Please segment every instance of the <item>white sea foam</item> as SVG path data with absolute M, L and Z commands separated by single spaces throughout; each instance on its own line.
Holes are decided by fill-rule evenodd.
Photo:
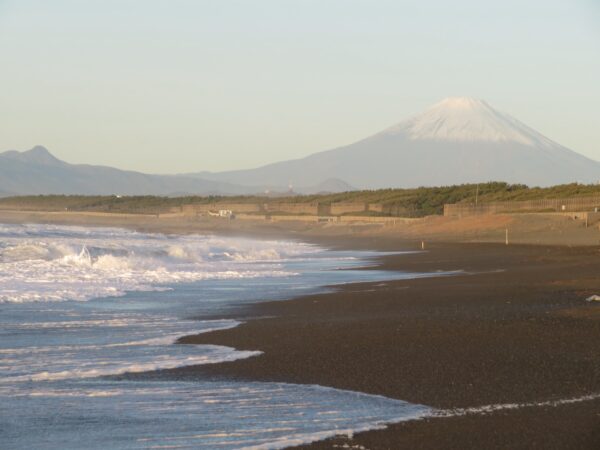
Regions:
M 212 364 L 237 360 L 259 355 L 261 351 L 239 351 L 232 348 L 220 346 L 202 346 L 198 351 L 198 355 L 192 355 L 188 353 L 178 354 L 150 355 L 146 362 L 140 356 L 135 363 L 108 360 L 90 362 L 89 366 L 80 360 L 77 368 L 73 368 L 72 361 L 59 361 L 72 368 L 65 370 L 31 372 L 25 375 L 3 377 L 2 383 L 9 383 L 33 381 L 51 381 L 71 379 L 94 378 L 103 376 L 154 371 L 196 365 Z
M 550 407 L 556 407 L 569 404 L 580 403 L 600 399 L 600 393 L 597 392 L 575 397 L 571 397 L 565 398 L 533 402 L 511 403 L 503 403 L 464 408 L 460 408 L 436 411 L 433 415 L 437 417 L 446 417 L 472 415 L 489 414 L 499 411 L 520 409 L 525 408 Z
M 31 345 L 24 347 L 10 347 L 0 349 L 0 386 L 11 386 L 24 382 L 92 378 L 102 376 L 167 369 L 185 366 L 218 363 L 259 355 L 260 351 L 238 351 L 232 348 L 220 346 L 171 345 L 181 336 L 231 328 L 240 324 L 234 320 L 182 320 L 174 317 L 132 312 L 126 313 L 97 313 L 88 319 L 71 312 L 71 320 L 42 321 L 4 324 L 5 332 L 21 335 L 41 335 L 46 336 L 44 345 Z M 95 343 L 86 343 L 92 336 Z
M 315 252 L 319 250 L 306 244 L 276 241 L 264 242 L 245 239 L 224 239 L 206 236 L 184 236 L 172 237 L 142 234 L 120 229 L 96 229 L 94 233 L 78 227 L 30 226 L 6 226 L 0 226 L 0 303 L 18 303 L 73 300 L 85 301 L 92 298 L 123 295 L 126 291 L 150 291 L 172 283 L 193 282 L 202 280 L 289 276 L 294 274 L 282 269 L 281 262 L 298 254 Z

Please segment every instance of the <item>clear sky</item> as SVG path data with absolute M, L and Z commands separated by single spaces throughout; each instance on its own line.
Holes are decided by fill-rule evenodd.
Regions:
M 0 0 L 0 150 L 24 150 L 41 143 L 67 162 L 102 164 L 143 171 L 168 173 L 246 168 L 305 155 L 356 141 L 393 124 L 448 96 L 471 96 L 487 100 L 494 107 L 511 114 L 557 142 L 600 161 L 600 0 L 587 0 L 193 0 Z

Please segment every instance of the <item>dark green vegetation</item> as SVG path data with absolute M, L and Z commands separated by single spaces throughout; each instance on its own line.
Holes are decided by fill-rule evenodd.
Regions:
M 136 213 L 161 213 L 179 210 L 182 205 L 191 204 L 205 204 L 218 202 L 235 203 L 266 203 L 275 202 L 298 203 L 319 203 L 326 204 L 342 202 L 358 202 L 390 205 L 404 211 L 403 215 L 415 217 L 442 213 L 444 203 L 474 203 L 476 194 L 480 203 L 499 201 L 513 201 L 591 196 L 600 195 L 600 185 L 569 184 L 543 188 L 500 182 L 480 183 L 438 187 L 425 187 L 410 189 L 390 189 L 355 191 L 333 194 L 279 197 L 243 196 L 206 196 L 167 197 L 153 196 L 67 196 L 63 195 L 31 196 L 0 198 L 0 208 L 9 209 L 59 211 L 86 211 Z

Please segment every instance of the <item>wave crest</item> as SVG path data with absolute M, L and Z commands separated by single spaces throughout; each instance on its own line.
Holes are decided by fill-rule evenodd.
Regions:
M 317 251 L 314 247 L 300 243 L 273 241 L 269 242 L 235 238 L 218 238 L 210 236 L 169 236 L 134 233 L 126 230 L 110 229 L 89 230 L 76 227 L 36 226 L 23 231 L 23 227 L 4 225 L 0 230 L 0 303 L 11 302 L 20 303 L 38 301 L 85 300 L 98 297 L 123 295 L 128 291 L 163 289 L 167 284 L 213 279 L 285 276 L 294 274 L 282 269 L 281 263 L 286 259 Z

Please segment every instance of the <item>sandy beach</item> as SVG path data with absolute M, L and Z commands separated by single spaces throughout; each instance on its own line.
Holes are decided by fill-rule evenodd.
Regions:
M 181 339 L 187 343 L 209 343 L 265 351 L 261 357 L 202 368 L 197 372 L 206 375 L 320 384 L 386 396 L 446 409 L 517 403 L 532 403 L 575 398 L 600 392 L 600 319 L 600 306 L 587 304 L 583 299 L 600 289 L 597 273 L 598 249 L 586 248 L 574 249 L 555 247 L 439 244 L 420 254 L 391 256 L 382 259 L 382 268 L 408 271 L 465 270 L 457 276 L 343 286 L 334 293 L 310 296 L 286 302 L 264 303 L 243 312 L 248 322 L 235 329 Z M 314 444 L 305 448 L 329 448 L 346 443 L 373 449 L 427 448 L 596 448 L 600 443 L 600 399 L 551 407 L 533 406 L 483 414 L 420 421 L 391 426 L 386 430 L 359 434 L 353 438 Z M 193 376 L 196 368 L 178 370 L 181 375 Z M 389 241 L 381 243 L 381 249 L 394 250 L 395 246 Z
M 262 303 L 235 311 L 232 316 L 246 322 L 237 328 L 182 338 L 180 343 L 225 345 L 242 350 L 262 350 L 262 356 L 227 363 L 176 369 L 168 373 L 182 378 L 207 377 L 314 384 L 369 393 L 428 405 L 445 411 L 489 406 L 524 404 L 488 413 L 460 414 L 397 424 L 388 428 L 311 444 L 302 448 L 327 449 L 338 448 L 405 449 L 526 448 L 587 449 L 600 448 L 600 399 L 570 402 L 579 398 L 600 393 L 600 305 L 586 302 L 587 297 L 600 293 L 599 263 L 600 249 L 592 241 L 598 238 L 598 230 L 584 230 L 588 245 L 507 245 L 492 243 L 447 241 L 484 240 L 485 234 L 496 237 L 499 227 L 480 227 L 475 234 L 431 232 L 424 252 L 383 256 L 377 261 L 379 269 L 413 272 L 459 271 L 451 276 L 346 285 L 328 293 L 307 296 L 283 302 Z M 301 239 L 334 248 L 393 251 L 420 250 L 418 235 L 371 228 L 322 228 L 258 226 L 239 229 L 228 223 L 221 232 Z M 581 230 L 568 221 L 558 232 L 553 221 L 543 227 L 538 222 L 514 235 L 565 244 Z M 136 223 L 157 232 L 206 232 L 208 227 L 173 222 L 164 226 Z M 136 227 L 135 223 L 122 220 L 112 225 Z

